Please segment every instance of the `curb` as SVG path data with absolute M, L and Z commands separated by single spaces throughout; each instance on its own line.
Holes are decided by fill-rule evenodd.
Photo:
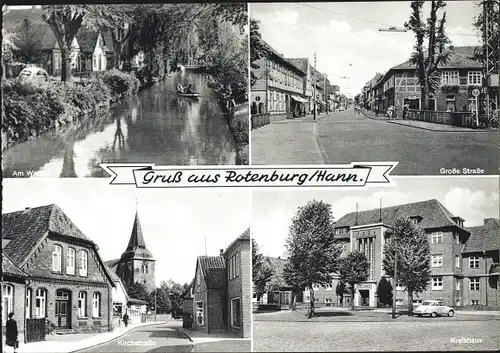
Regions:
M 372 120 L 381 121 L 386 121 L 390 120 L 388 118 L 386 119 L 380 119 L 373 117 L 369 116 L 368 114 L 361 110 L 361 113 L 366 117 Z
M 101 345 L 106 344 L 116 339 L 118 339 L 131 332 L 139 328 L 149 326 L 164 324 L 166 322 L 157 322 L 146 325 L 143 325 L 132 328 L 128 331 L 125 332 L 118 336 L 112 338 L 106 341 L 92 345 L 90 346 L 77 349 L 78 350 L 69 351 L 66 353 L 74 353 L 87 349 L 93 348 Z
M 388 123 L 396 124 L 402 126 L 406 126 L 411 128 L 415 128 L 423 130 L 435 132 L 454 133 L 489 133 L 494 132 L 498 133 L 498 130 L 469 130 L 437 130 L 425 127 L 412 125 L 404 124 L 402 124 L 396 121 L 392 120 L 387 120 Z

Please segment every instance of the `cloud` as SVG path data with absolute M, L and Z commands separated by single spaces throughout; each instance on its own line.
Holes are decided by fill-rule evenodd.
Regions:
M 471 226 L 482 225 L 485 218 L 489 218 L 491 214 L 498 214 L 499 197 L 497 192 L 492 191 L 486 192 L 481 190 L 473 191 L 467 188 L 454 187 L 445 195 L 445 202 L 446 206 L 452 213 L 465 219 L 465 226 Z

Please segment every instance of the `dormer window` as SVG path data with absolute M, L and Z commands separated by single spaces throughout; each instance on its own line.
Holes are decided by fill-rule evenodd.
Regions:
M 418 216 L 413 216 L 409 217 L 411 221 L 414 225 L 417 225 L 422 219 L 422 217 L 417 215 Z
M 462 218 L 458 217 L 453 217 L 452 219 L 457 225 L 458 226 L 462 228 L 463 228 L 463 224 L 464 220 Z

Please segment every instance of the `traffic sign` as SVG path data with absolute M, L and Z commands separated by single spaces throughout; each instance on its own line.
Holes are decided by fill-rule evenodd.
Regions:
M 479 89 L 475 88 L 477 89 L 473 89 L 472 91 L 472 95 L 475 97 L 479 96 L 480 92 Z

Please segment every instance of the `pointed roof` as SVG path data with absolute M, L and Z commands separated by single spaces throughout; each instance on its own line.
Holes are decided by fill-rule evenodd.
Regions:
M 2 215 L 2 229 L 3 239 L 10 240 L 4 249 L 5 253 L 11 258 L 13 262 L 21 266 L 37 245 L 43 240 L 47 233 L 51 233 L 76 239 L 89 243 L 95 246 L 95 243 L 81 232 L 78 228 L 55 203 L 50 205 L 42 206 L 9 213 Z
M 463 251 L 465 253 L 469 252 L 492 251 L 498 251 L 500 248 L 500 220 L 493 218 L 488 218 L 484 220 L 484 225 L 472 227 L 468 227 L 468 230 L 472 233 L 468 240 Z
M 12 261 L 2 250 L 2 274 L 20 278 L 24 278 L 28 277 L 28 276 L 25 272 L 12 262 Z
M 417 216 L 423 217 L 420 223 L 421 227 L 425 229 L 452 226 L 465 230 L 459 226 L 453 219 L 454 217 L 451 212 L 444 207 L 437 199 L 429 200 L 387 207 L 382 207 L 382 222 L 388 225 L 392 225 L 398 217 L 404 216 L 408 217 Z M 358 212 L 357 219 L 357 226 L 380 223 L 380 208 L 368 210 Z M 352 212 L 340 218 L 336 223 L 335 228 L 348 227 L 356 226 L 356 212 Z M 338 237 L 347 236 L 344 233 Z
M 136 259 L 147 259 L 153 261 L 153 256 L 146 246 L 138 214 L 137 210 L 136 213 L 132 230 L 128 245 L 126 251 L 122 255 L 121 260 Z
M 198 256 L 197 261 L 197 267 L 199 266 L 203 275 L 204 276 L 207 288 L 224 288 L 226 281 L 226 262 L 224 256 Z

